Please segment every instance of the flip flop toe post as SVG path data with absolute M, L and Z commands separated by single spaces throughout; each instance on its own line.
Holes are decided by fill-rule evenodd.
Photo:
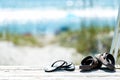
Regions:
M 55 61 L 50 67 L 46 67 L 44 70 L 46 71 L 44 72 L 52 72 L 60 70 L 73 71 L 75 70 L 75 65 L 73 63 L 62 60 L 57 60 L 59 61 Z

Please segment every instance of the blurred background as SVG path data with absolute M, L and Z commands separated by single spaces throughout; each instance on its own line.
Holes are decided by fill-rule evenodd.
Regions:
M 81 60 L 86 56 L 91 55 L 95 55 L 100 53 L 109 52 L 111 47 L 112 40 L 114 33 L 114 29 L 117 23 L 118 7 L 119 0 L 0 0 L 0 65 L 24 65 L 31 66 L 42 65 L 46 65 L 51 62 L 62 59 L 65 60 L 74 62 L 76 64 L 80 64 Z M 119 59 L 120 53 L 118 56 L 117 63 L 120 64 Z

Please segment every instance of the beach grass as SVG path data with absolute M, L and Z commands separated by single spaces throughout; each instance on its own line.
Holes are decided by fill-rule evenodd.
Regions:
M 24 35 L 16 34 L 12 34 L 8 32 L 6 32 L 6 33 L 3 37 L 3 33 L 0 33 L 0 40 L 10 41 L 16 45 L 21 46 L 36 46 L 41 47 L 44 45 L 39 41 L 41 40 L 37 40 L 39 39 L 32 35 Z
M 113 27 L 107 25 L 103 27 L 95 26 L 96 25 L 91 25 L 88 27 L 87 27 L 84 25 L 82 25 L 82 27 L 76 30 L 72 30 L 68 29 L 67 31 L 61 32 L 61 33 L 56 35 L 55 37 L 56 38 L 49 42 L 52 44 L 57 43 L 58 43 L 62 46 L 67 47 L 72 47 L 76 49 L 79 53 L 89 54 L 90 53 L 97 53 L 98 51 L 98 42 L 99 40 L 102 44 L 102 45 L 106 51 L 109 51 L 111 45 L 112 37 L 108 37 L 109 34 L 112 30 L 113 32 Z M 39 40 L 41 40 L 40 38 L 42 37 L 38 36 L 37 36 L 29 34 L 25 34 L 19 35 L 21 34 L 16 34 L 10 33 L 8 30 L 5 34 L 1 33 L 0 34 L 0 40 L 4 40 L 13 42 L 15 45 L 26 46 L 26 45 L 29 46 L 36 46 L 40 47 L 44 45 L 43 43 L 44 42 Z M 42 40 L 44 40 L 43 38 Z
M 76 49 L 79 53 L 82 53 L 86 55 L 86 54 L 90 54 L 90 53 L 94 54 L 100 52 L 109 51 L 109 50 L 111 46 L 112 37 L 109 37 L 109 34 L 112 30 L 113 32 L 113 27 L 107 26 L 101 27 L 92 25 L 88 27 L 84 26 L 83 26 L 79 29 L 74 31 L 70 30 L 66 31 L 67 32 L 61 33 L 61 34 L 57 36 L 57 39 L 60 44 L 61 45 L 67 47 L 72 47 Z M 98 47 L 98 41 L 100 41 L 102 45 L 103 49 L 102 47 L 102 50 L 99 50 Z

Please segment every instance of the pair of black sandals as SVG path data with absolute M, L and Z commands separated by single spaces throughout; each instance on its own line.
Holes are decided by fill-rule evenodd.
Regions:
M 82 61 L 80 66 L 79 67 L 82 71 L 86 71 L 91 70 L 100 69 L 102 66 L 103 65 L 105 66 L 103 67 L 111 71 L 113 71 L 115 70 L 115 60 L 113 56 L 111 55 L 113 54 L 106 53 L 102 53 L 104 54 L 99 54 L 94 57 L 90 56 L 85 57 Z
M 99 69 L 103 66 L 101 65 L 107 66 L 105 67 L 111 71 L 114 71 L 115 69 L 115 60 L 113 56 L 111 54 L 107 53 L 102 53 L 104 54 L 99 54 L 94 57 L 90 56 L 85 57 L 81 62 L 80 67 L 79 65 L 79 69 L 81 69 L 81 71 L 89 71 L 97 69 Z M 50 67 L 46 67 L 44 70 L 46 71 L 44 72 L 51 72 L 64 70 L 69 71 L 74 71 L 75 69 L 75 65 L 73 63 L 62 60 L 57 60 L 59 61 L 55 61 Z

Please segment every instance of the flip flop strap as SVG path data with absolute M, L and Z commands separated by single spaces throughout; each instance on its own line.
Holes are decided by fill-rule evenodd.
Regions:
M 57 68 L 62 67 L 66 64 L 67 64 L 67 62 L 63 60 L 58 60 L 54 62 L 51 66 L 52 67 L 54 67 L 54 65 L 59 62 L 63 62 L 60 64 L 62 65 L 56 66 L 55 67 L 59 67 Z
M 89 70 L 94 68 L 99 64 L 96 58 L 91 57 L 90 59 L 88 58 L 89 59 L 85 58 L 83 60 L 85 64 L 87 60 L 92 60 L 94 62 L 90 62 L 92 63 L 88 65 L 84 65 L 84 64 L 79 67 L 81 69 L 85 70 Z
M 115 60 L 113 56 L 111 54 L 107 53 L 105 53 L 101 54 L 98 58 L 102 63 L 102 64 L 106 66 L 110 69 L 112 70 L 115 69 L 115 65 L 114 67 L 115 63 Z M 111 62 L 109 62 L 110 59 Z

